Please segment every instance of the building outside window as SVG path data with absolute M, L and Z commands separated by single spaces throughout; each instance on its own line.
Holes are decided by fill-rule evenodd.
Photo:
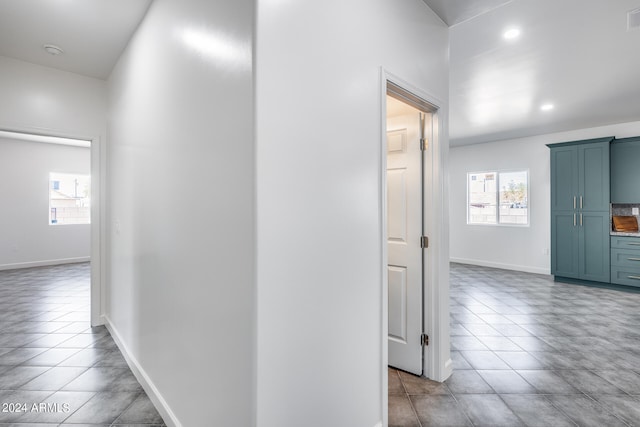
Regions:
M 487 172 L 467 173 L 467 224 L 518 225 L 529 225 L 528 186 L 528 171 L 487 171 Z
M 90 224 L 90 203 L 91 197 L 90 192 L 91 188 L 89 175 L 66 174 L 60 173 L 50 173 L 49 198 L 49 224 L 54 225 L 81 224 Z

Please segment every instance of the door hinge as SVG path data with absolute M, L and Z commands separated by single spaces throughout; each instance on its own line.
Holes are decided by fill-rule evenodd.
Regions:
M 420 140 L 420 149 L 421 151 L 425 151 L 427 149 L 428 143 L 426 139 L 422 138 Z
M 429 241 L 427 236 L 421 236 L 420 240 L 420 244 L 421 248 L 428 248 Z
M 421 334 L 421 346 L 428 346 L 429 344 L 429 336 L 426 334 Z

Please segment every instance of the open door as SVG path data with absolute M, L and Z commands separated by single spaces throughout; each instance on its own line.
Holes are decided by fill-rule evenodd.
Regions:
M 423 145 L 425 123 L 430 123 L 430 115 L 387 95 L 387 217 L 388 273 L 388 355 L 390 366 L 418 375 L 423 374 L 423 201 Z

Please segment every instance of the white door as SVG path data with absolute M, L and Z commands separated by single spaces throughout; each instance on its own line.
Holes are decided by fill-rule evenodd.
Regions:
M 414 113 L 387 118 L 387 192 L 388 240 L 388 343 L 389 365 L 420 376 L 423 371 L 422 358 L 423 354 L 421 340 L 423 320 L 423 282 L 421 237 L 422 233 L 422 152 L 420 148 L 420 114 L 416 109 Z

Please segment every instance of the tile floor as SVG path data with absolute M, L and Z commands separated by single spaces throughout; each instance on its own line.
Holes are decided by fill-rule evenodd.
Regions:
M 559 283 L 547 276 L 457 264 L 451 264 L 451 343 L 454 372 L 445 383 L 438 383 L 389 368 L 389 426 L 542 426 L 593 426 L 597 427 L 640 426 L 640 293 Z
M 91 328 L 89 321 L 89 263 L 0 271 L 0 427 L 103 426 L 164 426 L 164 422 L 130 370 L 106 328 Z

